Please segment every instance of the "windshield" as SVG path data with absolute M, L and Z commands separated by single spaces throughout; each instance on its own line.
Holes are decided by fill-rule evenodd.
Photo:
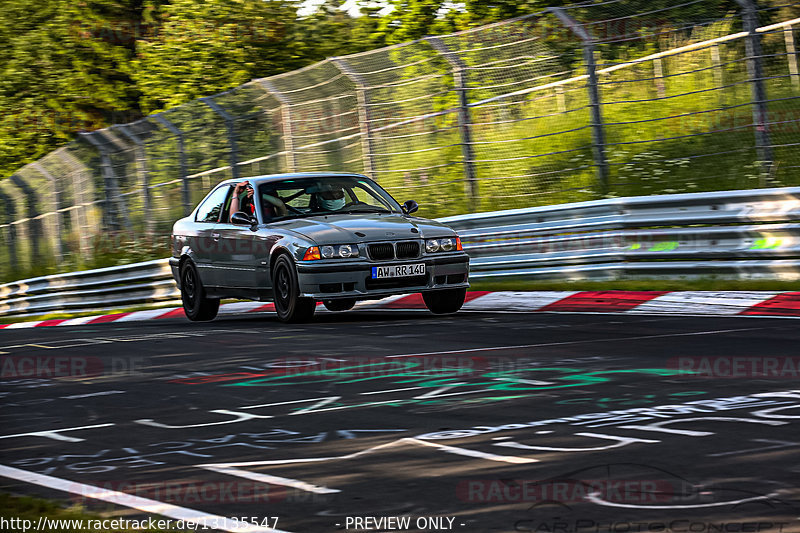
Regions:
M 286 218 L 295 218 L 319 215 L 354 213 L 402 213 L 400 205 L 385 191 L 373 181 L 365 177 L 349 176 L 322 176 L 290 179 L 260 184 L 259 195 L 263 212 L 267 221 Z

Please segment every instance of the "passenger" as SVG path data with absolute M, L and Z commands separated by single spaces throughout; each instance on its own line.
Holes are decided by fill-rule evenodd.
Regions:
M 254 194 L 254 190 L 248 181 L 243 181 L 236 184 L 234 190 L 228 214 L 228 221 L 234 213 L 242 211 L 251 216 L 255 216 L 255 207 L 253 198 Z

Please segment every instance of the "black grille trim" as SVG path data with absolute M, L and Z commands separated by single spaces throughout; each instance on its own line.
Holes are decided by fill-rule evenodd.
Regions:
M 404 241 L 396 243 L 395 247 L 396 251 L 396 255 L 398 259 L 406 259 L 415 258 L 419 257 L 420 253 L 420 247 L 419 242 L 415 241 Z
M 376 243 L 374 244 L 368 244 L 367 247 L 369 257 L 373 260 L 379 260 L 394 259 L 394 246 L 390 243 Z

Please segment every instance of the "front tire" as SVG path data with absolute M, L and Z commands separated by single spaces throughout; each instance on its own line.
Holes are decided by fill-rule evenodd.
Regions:
M 310 320 L 315 311 L 316 302 L 309 298 L 299 297 L 299 284 L 295 268 L 290 258 L 285 255 L 281 255 L 276 260 L 273 267 L 272 277 L 275 308 L 280 321 L 288 323 L 293 322 L 304 322 Z
M 356 302 L 355 298 L 348 298 L 344 299 L 323 300 L 322 302 L 325 307 L 330 311 L 345 311 L 349 310 L 353 308 Z
M 457 312 L 464 304 L 466 293 L 466 288 L 461 288 L 457 289 L 448 289 L 425 292 L 422 293 L 423 300 L 430 311 L 435 314 L 448 314 Z
M 191 261 L 187 261 L 181 269 L 181 298 L 186 316 L 192 321 L 208 321 L 212 320 L 217 316 L 220 303 L 219 299 L 208 298 L 199 276 L 196 266 Z

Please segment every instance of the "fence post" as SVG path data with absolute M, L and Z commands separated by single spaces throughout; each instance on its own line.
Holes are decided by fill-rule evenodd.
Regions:
M 663 98 L 666 94 L 666 89 L 664 79 L 663 64 L 662 59 L 658 58 L 653 61 L 653 65 L 655 81 L 656 90 L 658 98 Z
M 555 88 L 556 101 L 558 110 L 561 114 L 567 110 L 565 93 L 562 85 L 557 85 Z
M 716 87 L 722 87 L 724 82 L 724 70 L 721 63 L 720 45 L 715 44 L 710 47 L 710 52 L 713 69 L 713 76 Z M 720 105 L 725 106 L 726 102 L 726 92 L 722 90 L 717 91 L 719 95 L 718 97 Z
M 374 149 L 373 148 L 371 127 L 369 115 L 369 97 L 366 80 L 359 74 L 353 70 L 344 58 L 338 57 L 334 57 L 329 60 L 347 77 L 356 85 L 359 111 L 359 124 L 363 156 L 363 162 L 364 172 L 367 176 L 375 178 L 374 174 L 376 169 Z
M 34 162 L 30 166 L 47 179 L 52 188 L 52 195 L 45 195 L 50 196 L 51 200 L 54 220 L 51 229 L 54 238 L 53 241 L 55 256 L 60 263 L 63 259 L 63 227 L 61 219 L 62 215 L 60 211 L 62 200 L 62 191 L 60 186 L 55 177 L 51 174 L 38 162 Z
M 32 264 L 36 264 L 41 257 L 40 240 L 42 236 L 41 225 L 41 219 L 37 217 L 42 213 L 39 208 L 38 195 L 34 189 L 21 177 L 17 174 L 13 174 L 10 178 L 11 182 L 24 193 L 24 204 L 29 212 L 23 214 L 23 218 L 29 219 L 27 223 L 29 228 L 28 237 L 31 247 L 30 259 Z
M 184 212 L 184 216 L 188 216 L 191 212 L 192 208 L 188 176 L 188 167 L 186 159 L 184 136 L 183 132 L 169 120 L 164 117 L 160 112 L 151 117 L 161 124 L 177 137 L 178 141 L 179 157 L 180 170 L 182 185 L 182 201 Z
M 104 226 L 113 231 L 119 231 L 121 228 L 120 217 L 127 219 L 127 214 L 122 202 L 119 191 L 117 178 L 114 172 L 109 150 L 105 142 L 102 142 L 95 138 L 99 131 L 89 133 L 80 133 L 79 138 L 85 139 L 92 145 L 97 148 L 101 156 L 101 164 L 105 190 L 102 194 L 101 206 L 103 204 L 104 218 Z
M 792 25 L 789 25 L 784 28 L 784 34 L 787 57 L 789 71 L 793 86 L 796 90 L 800 90 L 800 72 L 798 69 L 798 61 L 796 49 L 796 44 Z
M 276 100 L 281 104 L 281 119 L 283 132 L 284 148 L 286 155 L 286 163 L 288 172 L 295 172 L 297 169 L 297 155 L 294 148 L 294 130 L 291 113 L 291 102 L 272 82 L 266 79 L 257 80 L 267 92 L 273 95 Z
M 18 267 L 17 243 L 16 234 L 16 227 L 12 223 L 17 217 L 15 206 L 11 197 L 2 190 L 0 190 L 0 201 L 2 201 L 5 207 L 7 232 L 8 238 L 7 243 L 7 247 L 9 255 L 9 271 L 5 274 L 12 274 Z
M 596 69 L 595 50 L 595 39 L 582 25 L 570 17 L 563 9 L 556 7 L 548 7 L 547 10 L 554 14 L 561 22 L 565 26 L 578 36 L 582 42 L 583 55 L 586 66 L 588 78 L 587 86 L 589 99 L 593 141 L 592 145 L 594 162 L 596 170 L 599 192 L 601 197 L 606 195 L 609 191 L 609 167 L 605 149 L 606 143 L 601 110 L 601 106 Z
M 752 111 L 755 128 L 755 138 L 758 157 L 762 163 L 765 175 L 769 175 L 772 168 L 773 156 L 769 130 L 767 100 L 762 61 L 763 54 L 760 41 L 760 36 L 756 30 L 758 26 L 758 15 L 755 3 L 751 0 L 735 0 L 741 6 L 744 29 L 748 34 L 745 42 L 747 58 L 747 65 L 748 75 L 750 79 L 753 105 Z M 761 186 L 766 185 L 762 181 Z
M 209 107 L 224 120 L 226 127 L 230 150 L 229 156 L 232 175 L 234 179 L 239 180 L 240 176 L 238 165 L 238 148 L 236 140 L 234 121 L 234 117 L 228 113 L 210 97 L 206 97 L 198 99 Z
M 86 176 L 90 173 L 88 168 L 75 157 L 67 153 L 65 147 L 56 151 L 56 155 L 62 160 L 69 169 L 69 173 L 71 177 L 74 202 L 82 207 L 76 211 L 76 221 L 82 252 L 87 259 L 91 253 L 91 237 L 89 234 L 90 227 L 95 228 L 95 217 L 92 216 L 94 199 L 93 188 L 90 178 L 86 180 Z M 86 199 L 88 191 L 90 198 Z
M 127 125 L 110 126 L 118 130 L 136 145 L 135 152 L 136 166 L 142 192 L 142 199 L 144 214 L 145 229 L 146 233 L 151 235 L 154 233 L 155 223 L 152 216 L 152 203 L 149 185 L 149 174 L 146 153 L 144 143 L 138 135 L 131 131 Z
M 466 180 L 466 192 L 469 199 L 471 211 L 476 212 L 479 206 L 478 185 L 475 166 L 475 158 L 473 148 L 469 102 L 466 79 L 467 78 L 466 65 L 458 55 L 448 48 L 441 38 L 433 37 L 425 37 L 433 49 L 445 58 L 452 68 L 455 89 L 458 95 L 459 102 L 458 109 L 458 120 L 461 142 L 462 156 L 464 160 L 464 169 Z

